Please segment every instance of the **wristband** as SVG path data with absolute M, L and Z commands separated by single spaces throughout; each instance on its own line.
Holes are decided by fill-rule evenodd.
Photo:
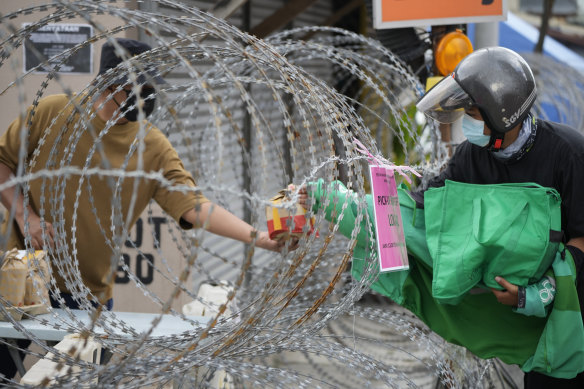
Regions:
M 525 287 L 518 287 L 518 302 L 517 307 L 518 309 L 522 309 L 525 308 L 526 302 L 526 291 Z

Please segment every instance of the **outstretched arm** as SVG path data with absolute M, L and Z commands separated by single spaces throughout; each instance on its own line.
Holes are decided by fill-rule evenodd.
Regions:
M 54 232 L 52 224 L 48 222 L 44 222 L 47 241 L 43 241 L 42 234 L 42 225 L 40 217 L 34 211 L 30 205 L 27 206 L 28 218 L 28 230 L 33 248 L 38 249 L 43 249 L 45 245 L 54 247 Z M 25 227 L 23 197 L 17 188 L 13 187 L 9 187 L 0 192 L 0 201 L 9 211 L 14 207 L 14 218 L 22 234 L 24 235 L 24 225 Z M 0 163 L 0 184 L 3 184 L 13 177 L 13 173 L 11 169 L 3 163 Z
M 357 225 L 358 211 L 358 203 L 360 200 L 354 192 L 346 188 L 342 182 L 336 181 L 326 184 L 323 179 L 310 183 L 298 189 L 299 198 L 298 202 L 306 209 L 311 205 L 313 212 L 317 212 L 322 209 L 326 220 L 339 224 L 339 232 L 348 238 L 352 237 L 354 228 L 360 229 L 357 236 L 357 245 L 364 247 L 368 245 L 371 240 L 368 233 L 369 229 L 364 219 L 361 220 L 361 226 Z M 372 209 L 371 199 L 371 195 L 366 195 L 363 200 L 367 202 L 367 207 Z M 310 197 L 314 203 L 310 204 Z M 366 208 L 363 212 L 369 212 Z M 325 196 L 328 198 L 328 205 Z
M 270 239 L 267 231 L 259 231 L 247 223 L 225 209 L 211 202 L 206 202 L 201 204 L 199 210 L 191 209 L 183 214 L 181 218 L 190 223 L 195 228 L 201 228 L 206 225 L 206 229 L 212 233 L 239 241 L 245 243 L 251 243 L 253 238 L 257 233 L 257 238 L 254 244 L 258 247 L 273 251 L 280 251 L 284 245 L 285 241 L 277 241 Z

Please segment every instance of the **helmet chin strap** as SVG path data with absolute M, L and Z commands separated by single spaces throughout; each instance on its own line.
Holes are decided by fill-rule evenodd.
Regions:
M 482 117 L 486 125 L 491 132 L 490 141 L 486 147 L 489 151 L 496 152 L 500 151 L 503 143 L 503 140 L 505 136 L 505 132 L 500 132 L 496 130 L 493 130 L 494 126 L 492 125 L 485 112 L 480 108 L 479 109 Z
M 496 130 L 491 130 L 491 136 L 489 144 L 487 146 L 491 152 L 496 152 L 500 151 L 502 146 L 505 134 L 506 133 L 495 131 Z

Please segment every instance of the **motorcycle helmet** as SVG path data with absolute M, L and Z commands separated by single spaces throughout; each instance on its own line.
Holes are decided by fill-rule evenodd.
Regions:
M 464 115 L 464 109 L 476 106 L 479 110 L 487 126 L 491 131 L 491 138 L 488 146 L 494 151 L 500 150 L 505 133 L 522 123 L 529 112 L 536 98 L 536 83 L 532 71 L 524 59 L 513 51 L 502 47 L 490 47 L 475 51 L 463 59 L 457 66 L 454 72 L 442 80 L 433 88 L 418 102 L 417 107 L 420 111 L 442 123 L 451 123 Z

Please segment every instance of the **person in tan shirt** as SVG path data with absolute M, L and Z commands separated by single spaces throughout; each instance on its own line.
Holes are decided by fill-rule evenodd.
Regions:
M 165 83 L 153 67 L 138 77 L 142 110 L 137 110 L 134 85 L 128 81 L 127 70 L 117 66 L 124 60 L 116 54 L 115 45 L 109 42 L 103 45 L 99 75 L 121 69 L 121 76 L 115 80 L 93 101 L 83 94 L 70 98 L 64 94 L 45 97 L 28 110 L 25 120 L 15 119 L 0 139 L 0 185 L 15 176 L 18 169 L 27 174 L 67 167 L 81 169 L 98 168 L 122 172 L 135 172 L 140 165 L 144 173 L 161 173 L 159 178 L 82 174 L 58 175 L 30 180 L 24 188 L 28 194 L 26 218 L 21 187 L 8 187 L 0 193 L 0 199 L 13 218 L 6 218 L 2 229 L 8 241 L 5 248 L 25 249 L 25 224 L 29 223 L 26 238 L 34 249 L 47 249 L 53 258 L 70 258 L 75 265 L 66 268 L 53 264 L 53 274 L 63 298 L 71 308 L 78 308 L 78 303 L 71 298 L 72 293 L 87 296 L 94 305 L 101 303 L 111 310 L 114 273 L 119 256 L 120 236 L 124 235 L 122 225 L 129 231 L 152 198 L 183 228 L 205 228 L 210 232 L 272 251 L 279 251 L 284 242 L 271 240 L 266 231 L 259 231 L 225 209 L 211 202 L 195 189 L 194 179 L 184 167 L 177 153 L 161 131 L 143 119 L 153 111 L 156 90 L 150 83 Z M 150 46 L 135 40 L 117 38 L 117 42 L 131 57 L 151 50 Z M 5 345 L 0 352 L 1 371 L 8 379 L 16 375 L 12 360 L 1 356 L 8 353 Z M 26 166 L 21 166 L 21 131 L 26 131 Z M 144 148 L 138 151 L 138 141 L 142 136 Z M 82 278 L 84 289 L 72 280 Z

